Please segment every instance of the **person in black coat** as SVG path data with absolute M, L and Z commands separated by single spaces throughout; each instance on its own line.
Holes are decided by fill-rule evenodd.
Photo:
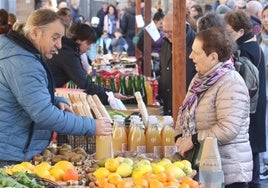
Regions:
M 159 89 L 159 94 L 158 99 L 163 107 L 164 115 L 172 115 L 172 38 L 173 18 L 172 14 L 168 14 L 164 17 L 163 22 L 163 29 L 166 36 L 164 39 L 161 50 L 160 55 L 160 68 Z M 187 89 L 193 77 L 196 73 L 195 67 L 193 62 L 192 61 L 189 57 L 190 54 L 192 50 L 192 44 L 194 40 L 196 32 L 192 29 L 188 23 L 186 23 L 186 85 L 186 89 Z M 180 62 L 176 62 L 174 63 L 178 63 Z
M 135 6 L 136 6 L 135 2 L 130 2 L 131 7 L 127 9 L 126 10 L 125 14 L 123 16 L 120 27 L 122 31 L 122 33 L 126 40 L 128 44 L 128 48 L 127 53 L 129 56 L 134 56 L 135 54 L 135 47 L 132 39 L 135 35 L 135 27 L 136 23 L 135 20 L 136 10 Z
M 80 55 L 86 52 L 90 47 L 90 45 L 96 41 L 96 34 L 93 28 L 86 24 L 76 23 L 71 26 L 68 31 L 66 36 L 62 37 L 62 49 L 60 49 L 58 54 L 54 56 L 51 60 L 48 61 L 48 65 L 52 74 L 54 78 L 56 87 L 62 87 L 71 80 L 81 89 L 85 89 L 85 93 L 92 95 L 97 94 L 103 104 L 108 104 L 108 97 L 106 93 L 107 89 L 97 85 L 87 79 L 87 72 L 83 68 L 81 61 Z M 118 93 L 115 93 L 115 97 L 121 99 L 127 99 L 127 97 L 122 95 Z
M 253 33 L 253 27 L 249 15 L 245 13 L 245 11 L 240 10 L 236 11 L 227 12 L 224 18 L 226 25 L 227 31 L 232 38 L 237 42 L 238 48 L 241 52 L 241 56 L 244 56 L 250 59 L 253 64 L 258 68 L 259 72 L 259 94 L 256 112 L 250 115 L 249 136 L 250 143 L 252 148 L 253 156 L 253 175 L 252 180 L 249 184 L 249 188 L 260 188 L 260 182 L 259 176 L 260 170 L 259 157 L 259 153 L 266 151 L 265 132 L 266 102 L 266 87 L 265 64 L 264 55 L 257 41 L 256 37 Z
M 102 8 L 98 11 L 96 16 L 99 18 L 98 30 L 101 32 L 102 35 L 104 23 L 104 18 L 107 13 L 108 4 L 107 2 L 103 2 L 102 4 Z

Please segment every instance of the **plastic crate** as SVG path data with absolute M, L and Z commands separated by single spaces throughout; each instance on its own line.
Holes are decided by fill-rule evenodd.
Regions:
M 96 143 L 95 136 L 90 137 L 84 136 L 78 136 L 66 135 L 58 134 L 57 138 L 58 146 L 59 146 L 65 143 L 71 145 L 72 148 L 75 148 L 80 147 L 84 149 L 88 154 L 92 154 L 96 152 Z

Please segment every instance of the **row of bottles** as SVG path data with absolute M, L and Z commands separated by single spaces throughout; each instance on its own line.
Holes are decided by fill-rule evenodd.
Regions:
M 171 116 L 164 116 L 161 127 L 158 119 L 154 116 L 149 116 L 148 123 L 146 128 L 138 115 L 132 115 L 131 118 L 130 125 L 128 129 L 126 129 L 123 117 L 116 117 L 114 121 L 114 128 L 112 138 L 113 152 L 121 152 L 128 151 L 140 153 L 140 154 L 145 153 L 154 153 L 154 155 L 160 158 L 163 157 L 170 157 L 176 152 L 176 148 L 174 140 L 174 135 L 173 120 Z
M 119 76 L 119 78 L 112 76 L 103 76 L 103 77 L 93 69 L 92 74 L 88 75 L 88 79 L 92 82 L 103 87 L 111 89 L 114 92 L 118 92 L 124 95 L 130 96 L 134 96 L 135 92 L 139 91 L 141 93 L 144 103 L 150 105 L 159 105 L 159 104 L 156 99 L 156 95 L 158 94 L 158 81 L 154 78 L 148 78 L 142 75 L 133 76 L 133 75 L 126 76 L 122 75 Z M 131 99 L 127 101 L 124 102 L 131 104 L 135 104 L 137 103 L 135 99 Z

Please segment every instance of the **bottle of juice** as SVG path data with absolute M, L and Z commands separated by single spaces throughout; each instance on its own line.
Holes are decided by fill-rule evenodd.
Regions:
M 163 127 L 161 131 L 162 143 L 162 157 L 170 157 L 177 151 L 177 147 L 176 147 L 174 139 L 174 135 L 173 118 L 170 116 L 164 116 L 163 125 Z
M 105 136 L 96 136 L 96 159 L 98 160 L 106 158 L 110 158 L 113 157 L 113 152 L 112 139 L 112 135 L 109 135 Z
M 148 123 L 146 133 L 146 152 L 149 153 L 154 153 L 154 155 L 160 158 L 162 154 L 161 147 L 161 138 L 160 133 L 158 127 L 158 123 L 159 123 L 157 118 L 155 117 L 157 116 L 149 116 L 148 121 Z
M 147 78 L 145 81 L 145 88 L 147 99 L 146 103 L 149 105 L 152 105 L 153 103 L 153 90 L 149 79 Z
M 119 115 L 114 117 L 113 134 L 112 133 L 113 150 L 115 152 L 122 152 L 127 151 L 127 137 L 125 127 L 124 119 L 123 117 Z
M 130 147 L 131 135 L 135 125 L 135 120 L 140 120 L 140 117 L 137 115 L 131 115 L 130 118 L 130 124 L 127 131 L 128 145 L 127 143 L 128 147 L 128 150 L 130 150 Z
M 135 124 L 132 131 L 130 135 L 130 145 L 129 150 L 132 152 L 136 152 L 140 154 L 145 153 L 146 153 L 146 142 L 144 130 L 144 125 L 142 121 L 136 119 L 134 124 Z

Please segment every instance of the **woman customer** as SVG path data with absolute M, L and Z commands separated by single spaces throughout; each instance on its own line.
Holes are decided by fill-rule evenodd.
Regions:
M 217 138 L 221 157 L 225 180 L 225 188 L 246 188 L 248 183 L 252 177 L 252 160 L 251 149 L 248 138 L 249 118 L 249 99 L 248 90 L 243 79 L 234 68 L 233 63 L 229 60 L 233 50 L 233 44 L 223 29 L 214 27 L 198 33 L 194 41 L 190 57 L 193 61 L 195 65 L 197 73 L 193 79 L 179 112 L 176 124 L 176 143 L 179 153 L 183 156 L 202 140 L 208 137 L 213 137 Z
M 61 39 L 64 34 L 64 26 L 56 13 L 48 9 L 40 9 L 30 14 L 22 31 L 18 32 L 14 31 L 10 31 L 7 35 L 0 35 L 0 73 L 0 114 L 0 166 L 9 165 L 31 160 L 34 155 L 39 154 L 49 145 L 53 130 L 54 131 L 65 134 L 90 136 L 95 135 L 106 135 L 111 134 L 112 128 L 109 119 L 95 120 L 91 118 L 79 116 L 72 113 L 72 111 L 65 99 L 54 96 L 54 89 L 53 78 L 46 64 L 46 60 L 51 59 L 53 55 L 57 53 L 62 46 Z
M 236 11 L 230 11 L 225 14 L 224 19 L 226 24 L 226 28 L 228 33 L 234 41 L 236 41 L 238 48 L 241 52 L 241 56 L 244 56 L 251 60 L 252 63 L 258 68 L 259 72 L 259 90 L 257 106 L 256 112 L 250 114 L 249 137 L 250 142 L 253 154 L 253 173 L 252 182 L 248 183 L 250 188 L 260 188 L 259 176 L 260 170 L 259 157 L 259 153 L 266 151 L 265 134 L 265 130 L 266 100 L 266 87 L 265 66 L 264 55 L 260 47 L 256 37 L 253 33 L 253 28 L 251 20 L 248 14 L 241 10 Z

